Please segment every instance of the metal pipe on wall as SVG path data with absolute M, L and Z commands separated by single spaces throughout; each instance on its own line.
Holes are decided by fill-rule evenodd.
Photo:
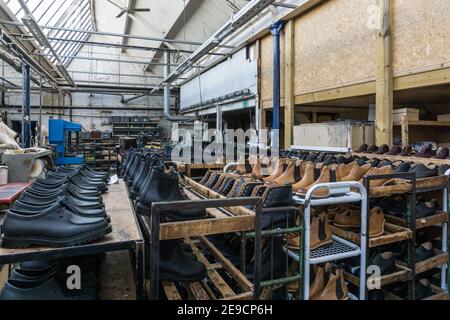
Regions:
M 30 112 L 31 98 L 31 94 L 30 87 L 31 89 L 30 76 L 30 67 L 27 63 L 23 63 L 23 109 L 22 114 L 23 112 L 22 133 L 22 143 L 25 148 L 31 148 L 31 125 Z
M 198 118 L 194 117 L 180 116 L 172 115 L 170 111 L 170 101 L 171 93 L 170 89 L 171 85 L 170 82 L 165 82 L 164 85 L 164 115 L 166 119 L 172 122 L 183 121 L 194 121 Z M 165 64 L 164 71 L 164 78 L 167 78 L 170 74 L 170 52 L 165 50 L 164 55 L 164 60 Z
M 273 75 L 273 127 L 272 146 L 275 147 L 277 142 L 279 145 L 280 113 L 280 33 L 282 29 L 283 25 L 283 21 L 278 21 L 271 26 L 271 30 L 273 37 Z

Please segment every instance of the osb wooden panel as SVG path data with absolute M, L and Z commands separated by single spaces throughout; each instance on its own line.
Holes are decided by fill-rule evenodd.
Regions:
M 295 95 L 303 94 L 367 81 L 375 78 L 376 72 L 376 33 L 369 28 L 370 11 L 377 0 L 334 0 L 327 2 L 296 20 L 295 33 Z
M 397 0 L 393 2 L 393 16 L 392 20 L 394 72 L 395 75 L 402 75 L 406 73 L 414 73 L 424 69 L 439 68 L 440 63 L 450 63 L 450 0 Z
M 273 92 L 273 39 L 271 35 L 268 35 L 261 40 L 261 99 L 264 103 L 264 105 L 269 104 L 272 108 Z M 281 98 L 285 99 L 284 98 L 285 94 L 284 90 L 285 86 L 284 80 L 285 70 L 285 58 L 284 54 L 285 52 L 285 48 L 284 33 L 282 32 L 280 39 L 280 90 Z

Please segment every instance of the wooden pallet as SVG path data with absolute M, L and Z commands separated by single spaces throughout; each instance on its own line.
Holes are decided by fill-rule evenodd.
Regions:
M 202 171 L 209 170 L 223 170 L 225 166 L 224 164 L 215 163 L 211 164 L 192 164 L 176 163 L 177 167 L 177 169 L 180 173 L 184 173 L 187 177 L 192 177 L 192 171 L 195 170 L 204 170 Z
M 415 223 L 416 230 L 421 229 L 432 226 L 436 226 L 441 225 L 448 222 L 448 214 L 444 212 L 440 211 L 437 211 L 435 215 L 430 216 L 422 218 L 416 219 L 416 225 Z M 393 216 L 389 215 L 385 215 L 386 221 L 392 224 L 397 225 L 402 227 L 406 227 L 407 225 L 406 219 Z
M 375 237 L 370 237 L 369 242 L 369 247 L 372 248 L 394 243 L 400 242 L 406 240 L 411 239 L 412 235 L 412 231 L 406 228 L 395 225 L 390 223 L 385 223 L 385 232 L 383 235 Z M 360 235 L 352 230 L 346 230 L 333 226 L 332 225 L 333 234 L 347 240 L 359 245 L 360 243 Z
M 412 184 L 408 180 L 402 179 L 392 179 L 392 181 L 396 182 L 392 185 L 378 187 L 374 187 L 370 189 L 370 197 L 375 198 L 384 197 L 399 194 L 403 194 L 412 192 Z M 445 176 L 438 176 L 434 177 L 426 178 L 416 180 L 416 191 L 421 192 L 429 190 L 441 190 L 445 189 L 448 185 L 449 181 L 449 177 Z
M 447 301 L 448 299 L 448 292 L 437 286 L 431 285 L 431 290 L 432 288 L 433 295 L 427 298 L 426 298 L 422 300 L 431 301 Z M 397 301 L 402 300 L 402 301 L 406 299 L 404 299 L 390 292 L 386 291 L 385 292 L 385 296 L 386 300 L 395 300 Z
M 416 271 L 416 275 L 420 274 L 447 264 L 448 262 L 448 258 L 449 256 L 447 252 L 443 252 L 439 250 L 435 249 L 435 255 L 429 259 L 416 263 L 415 267 Z M 406 263 L 403 261 L 399 261 L 396 263 L 400 265 L 406 267 Z
M 411 276 L 411 270 L 403 266 L 397 265 L 397 270 L 393 273 L 380 277 L 381 288 L 382 287 L 387 286 L 387 285 L 399 282 L 404 282 L 409 280 Z M 345 271 L 344 272 L 344 276 L 345 280 L 351 283 L 356 286 L 360 286 L 360 281 L 359 277 Z
M 184 177 L 181 181 L 185 188 L 192 188 L 196 192 L 203 196 L 204 198 L 211 199 L 227 199 L 226 197 L 204 186 L 190 178 Z M 238 216 L 244 216 L 249 215 L 254 216 L 255 212 L 251 210 L 244 207 L 234 207 L 230 208 L 224 208 L 228 211 Z
M 223 234 L 236 232 L 255 231 L 255 212 L 246 208 L 238 206 L 238 207 L 215 209 L 205 209 L 209 217 L 205 219 L 192 221 L 160 223 L 160 241 L 179 239 L 187 237 L 196 237 L 200 235 L 208 236 L 209 235 Z M 198 183 L 189 178 L 185 177 L 181 181 L 183 190 L 190 200 L 196 200 L 208 198 L 203 196 Z M 149 229 L 150 227 L 148 219 L 143 219 L 143 222 Z M 208 199 L 219 199 L 219 197 L 212 197 Z
M 253 299 L 253 285 L 238 269 L 234 267 L 228 259 L 226 259 L 214 245 L 204 237 L 200 237 L 198 241 L 194 241 L 188 238 L 184 241 L 191 246 L 193 252 L 197 259 L 205 265 L 207 270 L 207 280 L 184 284 L 177 284 L 171 281 L 162 281 L 163 290 L 168 300 L 180 300 L 184 299 L 193 300 L 249 300 Z M 226 270 L 232 280 L 239 288 L 239 290 L 232 289 L 230 284 L 219 272 L 219 270 Z M 200 249 L 202 247 L 207 250 L 210 255 L 213 256 L 217 263 L 211 263 Z M 184 290 L 184 295 L 179 289 L 181 286 Z

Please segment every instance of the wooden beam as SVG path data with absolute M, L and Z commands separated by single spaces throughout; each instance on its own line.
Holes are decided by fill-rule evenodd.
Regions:
M 305 104 L 309 104 L 317 102 L 331 101 L 346 98 L 371 95 L 376 93 L 376 82 L 373 81 L 342 87 L 319 91 L 295 96 L 295 105 Z M 442 68 L 444 69 L 431 70 L 419 73 L 399 76 L 394 78 L 394 91 L 398 91 L 411 89 L 450 84 L 450 68 Z M 263 107 L 267 104 L 263 101 L 262 103 Z M 271 106 L 267 106 L 268 109 Z
M 296 96 L 295 99 L 295 105 L 304 104 L 308 104 L 318 102 L 328 101 L 335 100 L 352 97 L 363 96 L 375 94 L 376 85 L 374 80 L 370 82 L 362 83 L 354 85 L 325 90 Z
M 381 29 L 377 36 L 377 58 L 376 56 L 377 66 L 376 95 L 376 121 L 375 125 L 376 133 L 376 144 L 379 145 L 385 144 L 392 145 L 393 139 L 393 100 L 394 84 L 393 77 L 392 54 L 391 21 L 391 0 L 379 0 L 380 14 L 381 12 L 380 23 Z
M 293 145 L 293 129 L 295 117 L 294 118 L 295 106 L 294 81 L 295 68 L 294 70 L 295 60 L 295 20 L 290 20 L 286 23 L 285 30 L 285 101 L 285 133 L 284 138 L 285 146 L 284 144 L 285 149 L 289 149 L 289 147 Z
M 415 74 L 398 77 L 394 78 L 394 90 L 404 90 L 422 87 L 426 87 L 431 86 L 449 84 L 450 82 L 450 68 L 446 68 L 438 69 Z

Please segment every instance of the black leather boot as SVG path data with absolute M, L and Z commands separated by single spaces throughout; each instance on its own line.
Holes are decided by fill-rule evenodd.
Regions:
M 146 165 L 148 170 L 148 165 L 146 159 L 144 158 L 142 159 L 141 160 L 139 166 L 136 172 L 135 177 L 129 180 L 127 184 L 131 193 L 134 189 L 134 187 L 135 187 L 141 183 L 142 183 L 142 179 L 145 175 L 145 166 L 146 168 Z
M 160 243 L 160 278 L 165 280 L 185 282 L 190 282 L 199 281 L 207 277 L 207 270 L 203 264 L 190 258 L 182 248 L 180 244 L 176 239 L 172 241 L 164 241 Z
M 2 246 L 9 248 L 27 248 L 34 245 L 40 245 L 56 247 L 67 247 L 80 245 L 92 242 L 103 237 L 113 231 L 106 219 L 100 218 L 86 218 L 75 215 L 66 209 L 58 203 L 42 212 L 28 212 L 8 210 L 2 226 Z
M 151 173 L 151 164 L 149 159 L 147 159 L 144 162 L 140 173 L 133 184 L 130 190 L 130 197 L 133 201 L 134 200 L 138 197 L 141 189 L 145 183 L 147 179 Z

